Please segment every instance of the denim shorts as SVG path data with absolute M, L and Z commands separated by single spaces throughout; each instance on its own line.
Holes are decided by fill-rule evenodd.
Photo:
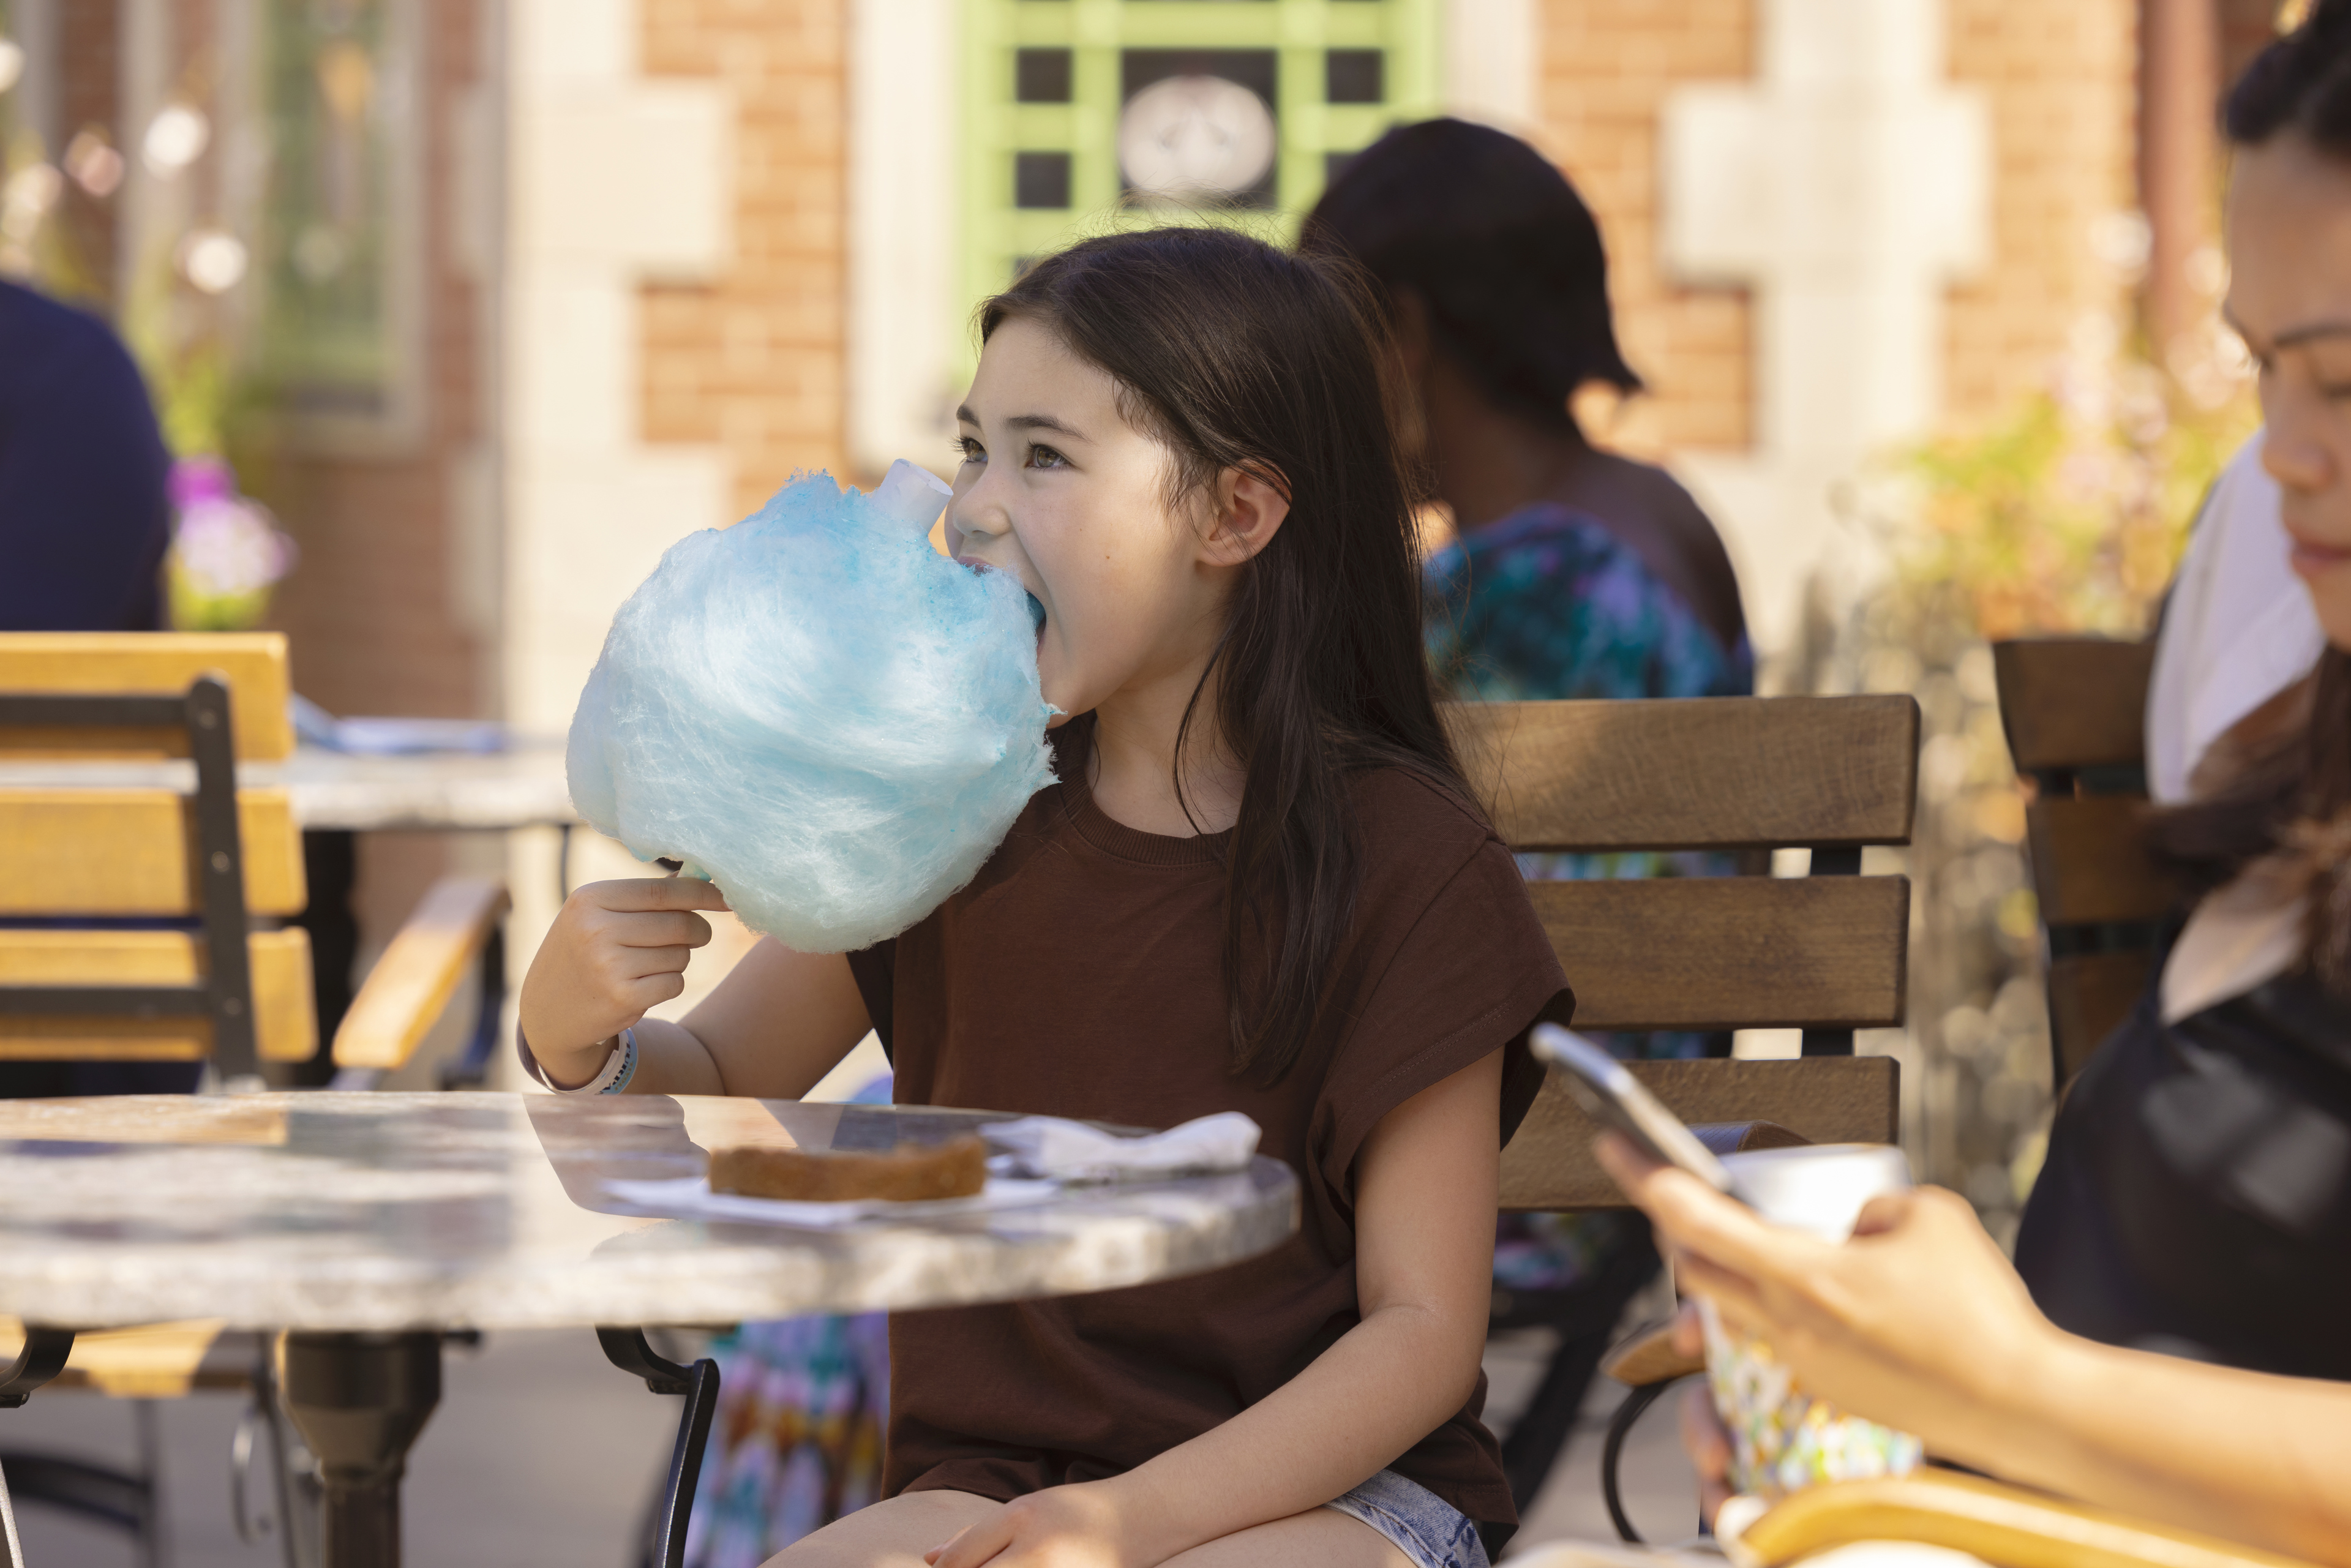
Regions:
M 1325 1506 L 1364 1522 L 1390 1541 L 1418 1568 L 1489 1568 L 1489 1557 L 1475 1526 L 1465 1515 L 1423 1487 L 1390 1470 L 1383 1470 Z

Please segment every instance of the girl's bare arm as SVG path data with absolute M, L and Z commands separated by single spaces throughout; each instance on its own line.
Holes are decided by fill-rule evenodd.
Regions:
M 550 1080 L 569 1086 L 591 1081 L 604 1067 L 614 1034 L 633 1027 L 640 1059 L 631 1092 L 727 1094 L 798 1099 L 843 1057 L 870 1027 L 866 1009 L 843 956 L 799 954 L 764 937 L 681 1023 L 646 1019 L 645 1009 L 682 994 L 684 970 L 694 950 L 710 941 L 710 928 L 699 911 L 726 907 L 715 887 L 692 878 L 619 880 L 584 885 L 570 895 L 535 956 L 522 989 L 519 1015 L 524 1035 Z
M 1604 1140 L 1603 1160 L 1674 1246 L 1683 1288 L 1713 1298 L 1726 1317 L 1766 1337 L 1812 1390 L 1851 1410 L 1918 1433 L 1931 1450 L 1994 1474 L 2134 1515 L 2346 1568 L 2351 1558 L 2351 1384 L 2260 1375 L 2095 1343 L 2057 1329 L 2033 1305 L 2016 1273 L 1959 1197 L 1932 1187 L 1873 1203 L 1854 1239 L 1838 1247 L 1771 1227 L 1690 1177 L 1644 1160 L 1620 1140 Z
M 1051 1489 L 1019 1500 L 967 1530 L 935 1557 L 936 1568 L 977 1568 L 999 1555 L 1016 1563 L 1049 1539 L 1087 1537 L 1097 1551 L 1070 1560 L 1155 1564 L 1209 1540 L 1320 1507 L 1371 1477 L 1462 1408 L 1477 1381 L 1489 1302 L 1493 1217 L 1499 1190 L 1499 1051 L 1411 1098 L 1381 1120 L 1357 1158 L 1357 1278 L 1362 1320 L 1286 1385 L 1220 1426 L 1112 1480 Z

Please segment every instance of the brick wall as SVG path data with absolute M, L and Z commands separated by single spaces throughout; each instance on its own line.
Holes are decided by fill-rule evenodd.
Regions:
M 57 144 L 46 150 L 52 162 L 60 158 L 77 132 L 86 126 L 102 127 L 118 148 L 135 145 L 135 137 L 117 123 L 120 87 L 118 19 L 112 8 L 68 4 L 57 8 L 59 90 L 57 96 Z M 115 221 L 112 201 L 94 198 L 68 180 L 55 221 L 59 225 L 71 264 L 86 281 L 89 293 L 83 302 L 94 306 L 110 304 L 115 277 Z
M 735 465 L 737 513 L 754 510 L 797 468 L 823 468 L 846 480 L 845 234 L 847 189 L 846 0 L 643 0 L 645 73 L 719 78 L 737 100 L 735 257 L 723 277 L 708 287 L 649 287 L 643 289 L 643 432 L 648 441 L 719 444 Z
M 457 142 L 458 96 L 481 78 L 482 0 L 419 0 L 417 20 L 427 47 L 416 123 L 423 138 L 418 252 L 423 270 L 423 433 L 413 447 L 369 456 L 332 456 L 297 448 L 277 453 L 264 474 L 254 476 L 302 550 L 298 566 L 278 595 L 269 623 L 288 632 L 296 688 L 336 713 L 467 716 L 498 712 L 496 629 L 465 609 L 468 597 L 494 593 L 494 585 L 464 581 L 467 574 L 495 570 L 495 559 L 469 559 L 460 538 L 465 528 L 496 527 L 495 517 L 461 517 L 464 464 L 496 430 L 495 389 L 484 377 L 493 322 L 479 283 L 464 269 L 454 233 L 456 160 L 479 153 Z M 488 841 L 458 835 L 378 833 L 360 835 L 357 908 L 361 926 L 361 975 L 436 875 L 479 857 Z
M 2021 394 L 2044 384 L 2072 328 L 2086 313 L 2116 310 L 2124 302 L 2124 281 L 2093 250 L 2090 226 L 2099 216 L 2135 206 L 2136 6 L 2133 0 L 2070 0 L 2059 6 L 2038 0 L 1947 0 L 1949 32 L 1948 72 L 1954 80 L 1977 86 L 1990 99 L 1993 143 L 1992 264 L 1983 278 L 1951 290 L 1946 320 L 1945 405 L 1949 420 L 1965 424 L 1996 417 Z
M 1680 288 L 1664 276 L 1657 253 L 1657 133 L 1663 102 L 1675 85 L 1692 80 L 1746 78 L 1754 74 L 1752 0 L 1544 0 L 1539 141 L 1566 172 L 1599 219 L 1609 256 L 1611 287 L 1622 347 L 1650 392 L 1623 408 L 1611 437 L 1623 445 L 1651 451 L 1744 447 L 1751 441 L 1750 312 L 1744 290 Z
M 331 456 L 297 447 L 277 453 L 266 477 L 267 496 L 301 548 L 301 559 L 275 605 L 272 622 L 290 633 L 297 686 L 336 712 L 460 716 L 496 712 L 495 632 L 465 613 L 468 587 L 460 575 L 478 569 L 460 556 L 462 464 L 496 427 L 483 375 L 487 324 L 481 287 L 463 270 L 453 234 L 457 96 L 478 78 L 482 0 L 419 0 L 419 29 L 429 38 L 417 124 L 423 137 L 421 231 L 414 239 L 423 269 L 423 433 L 413 447 L 366 456 Z

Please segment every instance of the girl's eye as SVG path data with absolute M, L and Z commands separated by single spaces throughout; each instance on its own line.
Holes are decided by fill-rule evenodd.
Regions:
M 1056 450 L 1049 446 L 1039 444 L 1031 447 L 1029 465 L 1037 468 L 1054 468 L 1067 465 L 1067 459 Z
M 986 454 L 983 444 L 975 438 L 967 436 L 956 437 L 953 444 L 954 449 L 965 463 L 985 462 Z

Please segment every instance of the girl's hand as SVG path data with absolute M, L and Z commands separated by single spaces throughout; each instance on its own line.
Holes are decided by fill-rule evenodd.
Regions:
M 1126 1549 L 1121 1536 L 1119 1513 L 1113 1497 L 1102 1482 L 1060 1485 L 1016 1499 L 924 1555 L 932 1568 L 1148 1568 L 1146 1564 Z
M 1766 1340 L 1808 1389 L 1851 1412 L 1917 1433 L 1931 1447 L 1964 1459 L 1998 1446 L 1998 1432 L 1985 1429 L 1998 1406 L 1997 1385 L 2025 1376 L 2061 1341 L 1964 1200 L 1942 1188 L 1925 1187 L 1873 1200 L 1850 1241 L 1837 1246 L 1770 1224 L 1686 1174 L 1645 1158 L 1622 1139 L 1605 1134 L 1598 1149 L 1600 1160 L 1673 1246 L 1681 1288 L 1713 1300 L 1725 1320 Z
M 601 1071 L 606 1054 L 601 1042 L 640 1021 L 650 1008 L 683 993 L 683 975 L 693 950 L 711 941 L 711 926 L 695 910 L 725 910 L 727 906 L 716 886 L 696 879 L 674 877 L 603 882 L 583 885 L 569 895 L 535 955 L 522 988 L 518 1012 L 524 1034 L 549 1077 L 565 1085 L 585 1082 Z

